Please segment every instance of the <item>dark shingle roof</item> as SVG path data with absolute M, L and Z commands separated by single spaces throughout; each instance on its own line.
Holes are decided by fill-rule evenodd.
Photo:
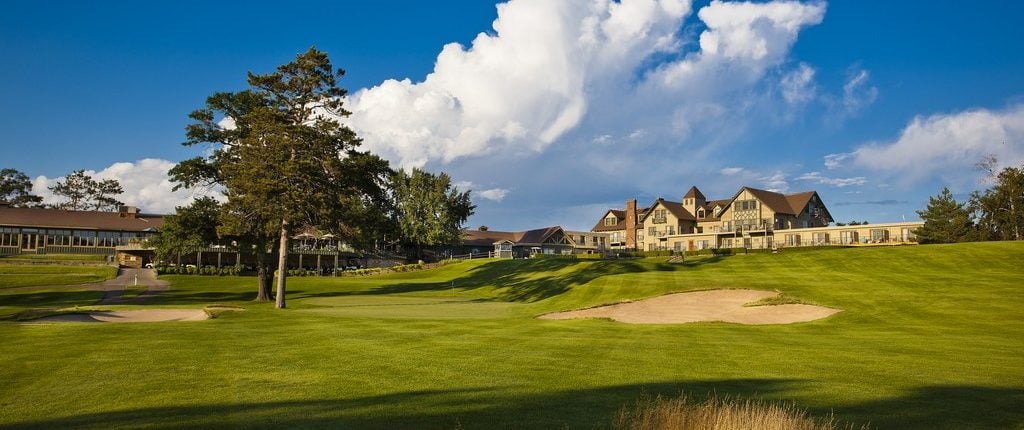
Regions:
M 683 196 L 684 199 L 691 198 L 696 198 L 702 200 L 707 200 L 706 198 L 699 190 L 696 186 L 692 186 L 688 192 Z
M 510 241 L 517 245 L 522 244 L 541 244 L 553 234 L 563 229 L 559 226 L 552 226 L 539 229 L 530 230 L 519 232 L 513 232 L 470 230 L 463 230 L 463 244 L 471 246 L 490 246 L 499 241 Z
M 115 212 L 83 211 L 71 211 L 43 208 L 16 208 L 0 206 L 0 225 L 8 226 L 92 230 L 121 231 L 137 231 L 135 232 L 158 230 L 163 224 L 163 215 L 145 214 L 139 214 L 132 216 Z
M 652 214 L 655 207 L 659 204 L 679 219 L 684 220 L 696 220 L 695 216 L 688 211 L 680 202 L 673 202 L 660 198 L 640 217 L 639 221 L 644 221 L 648 215 Z
M 626 210 L 621 210 L 611 209 L 600 218 L 595 226 L 590 230 L 594 232 L 605 231 L 612 231 L 623 230 L 627 227 L 625 226 Z M 615 216 L 617 220 L 616 225 L 612 226 L 607 226 L 603 223 L 609 213 Z

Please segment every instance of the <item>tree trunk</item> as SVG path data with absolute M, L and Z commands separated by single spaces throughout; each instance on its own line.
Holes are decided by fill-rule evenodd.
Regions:
M 268 268 L 267 253 L 264 247 L 262 245 L 257 247 L 256 257 L 257 263 L 258 293 L 256 299 L 257 302 L 267 302 L 271 300 L 272 281 L 272 277 L 269 272 Z
M 281 309 L 286 308 L 285 298 L 287 267 L 288 250 L 289 240 L 289 223 L 286 219 L 282 220 L 280 233 L 279 258 L 277 282 L 276 308 Z

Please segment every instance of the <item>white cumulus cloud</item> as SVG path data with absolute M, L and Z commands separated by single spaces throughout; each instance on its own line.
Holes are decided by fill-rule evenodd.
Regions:
M 87 174 L 98 180 L 116 179 L 121 185 L 125 193 L 114 197 L 127 205 L 136 206 L 146 213 L 154 213 L 169 214 L 174 213 L 176 207 L 190 204 L 195 197 L 201 195 L 219 195 L 219 193 L 187 190 L 172 191 L 173 185 L 168 176 L 168 172 L 176 163 L 166 160 L 149 158 L 131 162 L 118 162 L 100 171 L 86 170 Z M 61 202 L 60 198 L 54 195 L 48 188 L 64 178 L 48 178 L 44 176 L 37 176 L 33 182 L 33 193 L 42 196 L 45 203 L 53 204 Z
M 911 184 L 927 179 L 939 178 L 948 182 L 967 183 L 966 178 L 976 178 L 978 173 L 974 167 L 984 156 L 993 155 L 1004 165 L 1020 165 L 1024 160 L 1024 105 L 1017 105 L 1001 110 L 977 109 L 948 114 L 938 114 L 925 117 L 916 117 L 904 128 L 897 139 L 889 142 L 878 142 L 862 145 L 849 155 L 855 166 L 888 174 L 896 183 Z
M 482 190 L 477 193 L 480 197 L 497 202 L 502 201 L 509 192 L 509 190 L 501 188 L 494 188 L 490 189 Z
M 437 58 L 433 72 L 421 81 L 392 79 L 352 94 L 347 103 L 353 115 L 346 120 L 363 138 L 367 148 L 403 166 L 422 166 L 430 162 L 448 163 L 467 157 L 504 154 L 527 155 L 546 150 L 583 125 L 589 125 L 588 142 L 604 143 L 614 136 L 630 136 L 629 144 L 641 145 L 661 139 L 686 137 L 711 119 L 725 121 L 734 104 L 728 99 L 746 96 L 771 68 L 783 63 L 801 28 L 821 22 L 825 9 L 824 3 L 775 2 L 759 3 L 713 1 L 697 13 L 706 26 L 696 47 L 682 36 L 685 19 L 692 13 L 689 0 L 512 0 L 499 6 L 492 33 L 480 33 L 468 48 L 454 43 L 445 46 Z

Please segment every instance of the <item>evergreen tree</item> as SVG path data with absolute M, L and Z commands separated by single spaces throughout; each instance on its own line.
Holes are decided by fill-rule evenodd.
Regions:
M 105 210 L 114 211 L 124 204 L 113 197 L 123 193 L 123 189 L 117 180 L 107 179 L 100 181 L 95 180 L 83 170 L 77 170 L 69 174 L 52 186 L 48 187 L 55 195 L 62 197 L 66 200 L 56 205 L 59 209 L 72 210 Z
M 436 175 L 414 168 L 410 174 L 401 169 L 393 176 L 394 199 L 403 240 L 407 244 L 415 248 L 417 259 L 423 259 L 423 247 L 428 246 L 449 245 L 460 244 L 462 240 L 461 228 L 475 208 L 470 199 L 470 191 L 461 192 L 451 185 L 450 177 L 444 173 Z
M 0 201 L 4 201 L 15 207 L 29 207 L 41 205 L 42 198 L 31 193 L 32 187 L 32 183 L 29 177 L 22 172 L 11 168 L 0 169 Z
M 923 210 L 916 212 L 925 221 L 923 226 L 916 230 L 916 235 L 921 243 L 952 243 L 968 241 L 973 237 L 974 229 L 971 213 L 965 206 L 954 199 L 947 186 L 938 196 L 930 197 L 928 206 Z
M 216 93 L 208 98 L 206 107 L 190 114 L 194 122 L 186 127 L 187 145 L 213 143 L 218 145 L 209 157 L 187 160 L 172 169 L 172 176 L 184 186 L 218 184 L 224 187 L 227 198 L 222 215 L 227 226 L 240 229 L 259 239 L 270 237 L 271 231 L 276 229 L 278 247 L 277 308 L 284 308 L 289 240 L 293 228 L 308 226 L 332 233 L 345 240 L 355 240 L 365 233 L 363 221 L 378 210 L 371 206 L 385 202 L 387 179 L 391 172 L 386 161 L 357 149 L 361 142 L 352 130 L 337 120 L 350 114 L 341 106 L 346 90 L 337 86 L 336 78 L 343 76 L 343 70 L 334 71 L 326 54 L 312 48 L 273 73 L 262 75 L 248 73 L 249 89 L 233 93 Z

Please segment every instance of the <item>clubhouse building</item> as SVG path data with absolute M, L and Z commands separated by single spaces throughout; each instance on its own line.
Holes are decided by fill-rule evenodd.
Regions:
M 605 212 L 593 228 L 591 232 L 607 234 L 609 249 L 653 251 L 662 250 L 685 251 L 719 248 L 775 249 L 787 247 L 841 245 L 900 244 L 916 243 L 914 232 L 924 222 L 849 225 L 830 225 L 835 221 L 816 191 L 785 194 L 744 186 L 728 199 L 710 200 L 694 185 L 683 195 L 680 202 L 658 198 L 647 207 L 639 208 L 635 199 L 627 201 L 625 209 L 611 209 Z
M 125 267 L 141 267 L 156 262 L 154 250 L 144 244 L 147 238 L 158 233 L 163 225 L 164 215 L 141 213 L 136 207 L 124 206 L 117 212 L 87 211 L 74 211 L 44 208 L 15 208 L 0 200 L 0 256 L 31 254 L 87 254 L 107 256 L 109 261 Z M 289 267 L 315 269 L 324 271 L 355 264 L 360 255 L 349 246 L 328 234 L 321 234 L 309 229 L 297 231 L 290 241 Z M 232 243 L 215 243 L 186 254 L 174 256 L 166 263 L 215 267 L 255 265 L 255 255 L 252 249 L 241 249 Z

